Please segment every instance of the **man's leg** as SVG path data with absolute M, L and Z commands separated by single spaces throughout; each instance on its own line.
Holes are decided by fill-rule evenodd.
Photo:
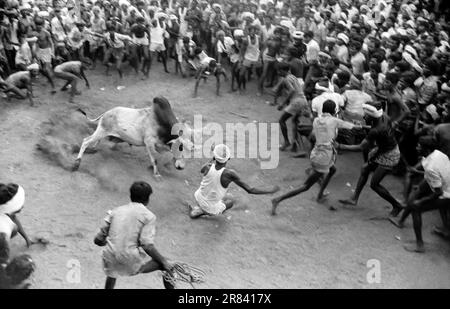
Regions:
M 353 195 L 350 199 L 340 200 L 339 201 L 339 202 L 347 205 L 351 205 L 356 206 L 358 202 L 359 197 L 366 183 L 371 172 L 372 171 L 374 170 L 374 166 L 368 163 L 367 163 L 363 165 L 354 194 Z
M 298 136 L 298 128 L 300 116 L 299 112 L 292 117 L 292 139 L 293 141 L 291 151 L 293 152 L 297 152 L 299 147 Z
M 263 94 L 264 90 L 264 83 L 267 77 L 269 64 L 271 62 L 267 61 L 264 61 L 263 66 L 261 77 L 260 76 L 258 87 L 258 91 L 257 95 L 259 96 Z
M 412 246 L 405 246 L 405 250 L 412 252 L 416 252 L 421 253 L 425 252 L 424 242 L 422 236 L 422 213 L 436 209 L 440 209 L 442 207 L 449 207 L 444 203 L 448 203 L 449 199 L 438 199 L 428 203 L 415 206 L 412 210 L 413 226 L 416 239 L 416 244 Z
M 276 215 L 276 207 L 277 209 L 279 203 L 286 199 L 290 198 L 297 195 L 309 190 L 323 175 L 323 174 L 316 171 L 314 171 L 307 179 L 304 184 L 300 187 L 284 194 L 271 200 L 272 204 L 272 215 Z
M 423 179 L 417 188 L 410 193 L 407 200 L 407 205 L 402 214 L 401 218 L 398 220 L 393 218 L 389 218 L 389 221 L 399 228 L 403 228 L 404 227 L 404 223 L 407 218 L 411 213 L 412 211 L 412 207 L 411 205 L 413 201 L 422 197 L 430 194 L 431 190 L 430 186 L 428 184 L 425 179 Z
M 3 92 L 6 94 L 7 94 L 8 98 L 13 97 L 15 97 L 19 99 L 26 99 L 28 96 L 26 91 L 24 92 L 20 89 L 14 86 L 11 86 Z M 9 94 L 12 93 L 13 95 Z
M 319 203 L 323 201 L 324 196 L 324 192 L 330 181 L 332 177 L 333 177 L 337 170 L 335 166 L 334 165 L 330 168 L 329 172 L 324 179 L 321 184 L 321 186 L 318 195 L 317 200 Z
M 114 287 L 116 283 L 116 278 L 108 277 L 106 279 L 105 285 L 105 289 L 114 289 Z
M 372 177 L 370 186 L 372 190 L 373 190 L 381 197 L 387 201 L 391 204 L 393 208 L 390 214 L 394 217 L 395 217 L 401 212 L 402 208 L 400 204 L 390 193 L 385 187 L 381 185 L 381 182 L 384 178 L 389 172 L 390 171 L 380 166 L 378 166 L 374 172 L 373 176 Z
M 51 94 L 52 92 L 52 94 L 56 93 L 55 86 L 52 76 L 52 74 L 51 63 L 44 63 L 42 68 L 41 71 L 42 75 L 43 75 L 46 77 L 50 84 L 52 88 Z
M 282 135 L 284 140 L 284 144 L 280 147 L 280 150 L 283 151 L 287 149 L 290 145 L 288 134 L 287 126 L 286 123 L 287 121 L 292 115 L 284 111 L 279 120 L 279 123 Z

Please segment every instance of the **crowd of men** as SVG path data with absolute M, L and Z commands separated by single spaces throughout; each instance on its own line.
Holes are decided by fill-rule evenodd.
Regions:
M 391 222 L 401 228 L 411 213 L 417 242 L 410 250 L 420 252 L 425 251 L 421 231 L 421 212 L 439 208 L 444 226 L 434 229 L 437 234 L 448 238 L 450 234 L 450 40 L 450 7 L 447 1 L 387 0 L 153 0 L 85 1 L 0 0 L 0 87 L 6 97 L 28 98 L 33 105 L 32 79 L 39 73 L 47 78 L 52 92 L 55 93 L 55 78 L 64 80 L 62 91 L 70 89 L 70 100 L 79 93 L 76 80 L 83 78 L 89 88 L 85 70 L 103 64 L 108 75 L 110 67 L 115 67 L 120 77 L 124 78 L 124 66 L 130 67 L 145 80 L 150 76 L 154 62 L 161 63 L 166 73 L 171 72 L 196 79 L 194 91 L 195 96 L 201 80 L 214 75 L 217 83 L 216 92 L 220 94 L 222 76 L 230 80 L 230 91 L 244 95 L 252 88 L 258 96 L 273 96 L 273 104 L 282 112 L 279 121 L 283 139 L 280 151 L 293 151 L 296 157 L 309 156 L 312 168 L 304 185 L 271 200 L 274 214 L 282 201 L 305 191 L 318 182 L 321 187 L 317 200 L 321 203 L 326 197 L 326 187 L 336 171 L 335 163 L 337 151 L 362 151 L 364 160 L 354 195 L 339 202 L 354 208 L 371 174 L 370 188 L 392 205 Z M 225 195 L 226 187 L 233 181 L 245 189 L 240 180 L 224 169 L 229 156 L 223 157 L 201 170 L 205 178 L 198 195 L 210 186 Z M 196 195 L 197 204 L 191 208 L 191 216 L 216 215 L 230 208 L 232 204 L 219 199 L 212 204 L 200 202 Z M 388 173 L 405 176 L 404 199 L 398 200 L 381 183 Z M 149 255 L 159 262 L 142 269 L 136 264 L 132 270 L 137 273 L 169 268 L 169 264 L 150 247 Z M 136 203 L 147 204 L 151 190 L 141 183 L 133 206 L 138 213 L 144 211 Z M 105 230 L 97 242 L 103 244 L 108 236 Z M 275 193 L 279 188 L 272 188 L 255 194 Z M 145 242 L 151 245 L 152 230 Z M 114 286 L 115 280 L 110 278 L 107 285 Z M 147 220 L 153 222 L 153 218 L 147 214 Z M 303 143 L 304 136 L 311 143 Z

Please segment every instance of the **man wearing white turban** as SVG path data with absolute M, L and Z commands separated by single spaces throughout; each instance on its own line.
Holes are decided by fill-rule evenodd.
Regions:
M 21 186 L 12 183 L 6 184 L 1 183 L 0 186 L 0 264 L 6 263 L 9 258 L 9 240 L 18 233 L 24 238 L 28 247 L 30 247 L 33 243 L 26 234 L 20 222 L 17 217 L 17 213 L 21 211 L 24 206 L 25 200 L 25 194 L 24 190 Z
M 4 93 L 8 96 L 8 100 L 13 97 L 20 99 L 24 99 L 28 98 L 32 107 L 34 105 L 33 98 L 32 81 L 38 74 L 39 68 L 39 64 L 33 64 L 28 66 L 26 71 L 20 71 L 12 74 L 4 81 L 0 81 L 0 88 L 3 88 Z
M 227 169 L 226 166 L 231 157 L 231 152 L 228 146 L 224 144 L 213 146 L 213 158 L 201 168 L 201 173 L 204 175 L 199 188 L 194 194 L 197 206 L 189 205 L 190 211 L 190 217 L 194 219 L 204 215 L 218 215 L 229 209 L 234 205 L 234 201 L 230 198 L 226 196 L 229 185 L 233 182 L 250 194 L 272 194 L 279 190 L 279 186 L 274 186 L 270 188 L 264 189 L 253 187 L 242 181 L 237 172 L 231 169 Z
M 368 180 L 371 173 L 373 173 L 370 186 L 378 195 L 391 204 L 393 208 L 390 215 L 396 217 L 402 209 L 402 205 L 390 193 L 386 188 L 380 184 L 385 177 L 400 161 L 400 153 L 390 118 L 384 114 L 382 109 L 378 106 L 364 104 L 363 109 L 366 116 L 366 123 L 372 127 L 367 136 L 360 145 L 349 145 L 337 144 L 336 149 L 355 151 L 371 150 L 369 154 L 368 162 L 364 164 L 354 193 L 350 199 L 339 200 L 342 204 L 356 206 L 358 203 L 359 197 Z

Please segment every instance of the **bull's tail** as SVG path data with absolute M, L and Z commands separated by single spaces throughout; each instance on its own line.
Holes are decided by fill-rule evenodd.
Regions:
M 98 117 L 94 119 L 90 119 L 85 111 L 80 108 L 77 108 L 77 111 L 81 113 L 85 116 L 86 116 L 87 120 L 90 122 L 95 122 L 99 121 L 102 116 L 104 115 L 104 113 L 102 114 Z

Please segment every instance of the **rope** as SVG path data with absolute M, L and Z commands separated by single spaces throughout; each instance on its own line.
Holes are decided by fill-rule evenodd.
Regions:
M 163 275 L 164 280 L 171 284 L 175 286 L 177 281 L 180 281 L 188 283 L 195 289 L 193 283 L 204 283 L 205 272 L 197 267 L 191 266 L 185 263 L 178 262 L 173 264 L 173 269 L 169 272 L 164 272 Z

